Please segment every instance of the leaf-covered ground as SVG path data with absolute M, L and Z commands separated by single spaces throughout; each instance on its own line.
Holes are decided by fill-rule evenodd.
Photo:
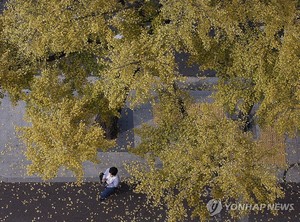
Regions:
M 118 194 L 112 196 L 104 202 L 99 202 L 99 194 L 104 188 L 97 183 L 85 183 L 80 186 L 72 183 L 53 183 L 49 184 L 35 183 L 0 183 L 0 221 L 10 221 L 14 222 L 31 221 L 103 221 L 162 221 L 165 216 L 163 209 L 153 208 L 146 205 L 146 200 L 145 196 L 133 193 L 129 187 L 125 185 Z
M 0 182 L 0 221 L 18 222 L 41 221 L 70 221 L 74 222 L 81 221 L 98 221 L 102 222 L 106 221 L 111 222 L 124 221 L 166 221 L 165 209 L 162 207 L 155 208 L 146 203 L 146 196 L 133 193 L 129 186 L 123 185 L 119 193 L 110 197 L 106 202 L 101 203 L 98 197 L 103 188 L 97 183 L 85 183 L 80 186 L 70 183 L 43 183 L 8 183 Z M 271 216 L 268 214 L 250 215 L 249 221 L 279 221 L 277 222 L 287 221 L 294 222 L 299 221 L 300 215 L 300 184 L 290 184 L 285 188 L 287 194 L 284 200 L 279 200 L 280 203 L 293 203 L 295 210 L 290 212 L 286 211 L 280 212 L 278 216 Z M 215 221 L 219 218 L 219 221 L 227 221 L 218 217 L 210 221 Z M 185 221 L 192 221 L 188 219 Z

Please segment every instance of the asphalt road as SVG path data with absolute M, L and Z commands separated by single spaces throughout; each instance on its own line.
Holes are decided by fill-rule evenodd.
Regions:
M 0 221 L 17 222 L 42 221 L 70 221 L 74 222 L 81 221 L 107 221 L 111 222 L 118 221 L 162 221 L 165 216 L 163 209 L 149 207 L 145 204 L 146 200 L 145 196 L 133 193 L 128 187 L 123 187 L 118 195 L 113 195 L 103 203 L 99 201 L 99 194 L 104 188 L 97 183 L 86 183 L 80 186 L 70 183 L 54 183 L 50 184 L 34 183 L 0 183 Z
M 127 185 L 123 185 L 120 192 L 116 195 L 111 196 L 107 201 L 103 203 L 99 202 L 98 196 L 103 188 L 97 183 L 88 183 L 78 186 L 73 183 L 54 183 L 50 184 L 42 183 L 2 183 L 0 185 L 0 221 L 15 222 L 44 221 L 70 221 L 75 222 L 83 221 L 116 222 L 121 221 L 125 222 L 130 221 L 148 221 L 153 222 L 166 220 L 165 207 L 152 207 L 147 203 L 144 195 L 133 193 L 132 189 Z M 285 188 L 287 194 L 284 200 L 278 200 L 278 202 L 293 203 L 295 210 L 289 212 L 285 211 L 279 212 L 278 216 L 273 216 L 266 212 L 255 215 L 250 215 L 248 221 L 252 222 L 257 221 L 295 222 L 300 221 L 300 192 L 299 188 L 300 184 L 290 184 Z M 222 219 L 218 221 L 225 221 L 224 213 Z M 185 221 L 192 221 L 190 218 Z M 213 219 L 209 221 L 217 221 Z

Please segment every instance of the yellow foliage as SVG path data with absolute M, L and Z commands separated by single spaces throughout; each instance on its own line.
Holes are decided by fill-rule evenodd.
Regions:
M 142 136 L 142 144 L 133 151 L 145 157 L 149 161 L 150 173 L 140 174 L 137 169 L 135 176 L 143 181 L 136 190 L 146 193 L 158 203 L 163 200 L 170 206 L 169 221 L 181 219 L 185 213 L 182 204 L 185 200 L 195 209 L 192 215 L 206 217 L 205 204 L 201 199 L 205 187 L 210 186 L 214 197 L 226 200 L 233 198 L 252 203 L 255 197 L 260 203 L 271 202 L 281 193 L 276 183 L 276 172 L 264 161 L 269 152 L 266 144 L 254 141 L 250 134 L 242 131 L 242 124 L 226 118 L 225 113 L 239 111 L 247 114 L 255 104 L 259 106 L 255 116 L 261 126 L 272 126 L 280 136 L 287 132 L 291 134 L 300 129 L 299 94 L 300 47 L 299 36 L 299 2 L 294 0 L 249 0 L 245 1 L 213 0 L 160 0 L 158 5 L 153 1 L 127 1 L 124 6 L 118 1 L 92 0 L 68 1 L 28 0 L 10 0 L 1 16 L 0 27 L 0 86 L 16 101 L 21 99 L 27 102 L 27 117 L 32 126 L 21 129 L 22 137 L 28 148 L 27 156 L 33 162 L 29 170 L 48 179 L 54 177 L 61 165 L 73 170 L 80 179 L 83 175 L 81 163 L 87 160 L 96 161 L 96 150 L 101 146 L 104 150 L 113 143 L 104 139 L 102 129 L 92 124 L 93 116 L 100 113 L 104 119 L 116 114 L 118 109 L 123 108 L 127 100 L 132 107 L 150 101 L 155 103 L 155 126 L 145 126 L 136 131 Z M 203 69 L 209 68 L 217 71 L 219 82 L 216 88 L 215 101 L 219 106 L 205 104 L 197 105 L 192 103 L 187 91 L 177 86 L 186 79 L 179 73 L 175 55 L 181 51 L 190 55 L 190 63 L 198 64 Z M 158 157 L 163 163 L 162 169 L 155 168 L 153 164 Z M 22 92 L 29 89 L 28 95 Z M 174 195 L 174 189 L 180 193 Z M 170 195 L 164 196 L 165 190 Z
M 147 194 L 148 198 L 153 198 L 156 203 L 167 204 L 170 210 L 168 213 L 169 221 L 181 220 L 185 213 L 181 205 L 187 200 L 188 206 L 193 210 L 193 214 L 203 220 L 208 214 L 204 200 L 207 187 L 211 189 L 212 198 L 226 202 L 233 199 L 245 203 L 272 203 L 283 194 L 277 182 L 276 171 L 265 159 L 273 156 L 265 150 L 270 146 L 254 141 L 250 133 L 246 133 L 241 130 L 242 123 L 228 119 L 221 107 L 210 104 L 191 104 L 187 109 L 187 116 L 183 118 L 177 118 L 177 121 L 167 121 L 173 118 L 171 113 L 164 113 L 164 122 L 158 121 L 155 126 L 146 125 L 139 131 L 142 141 L 140 145 L 132 151 L 148 159 L 148 165 L 131 169 L 132 175 L 138 182 L 137 191 Z M 156 167 L 155 157 L 160 161 L 163 167 Z M 232 216 L 241 216 L 241 214 L 236 215 L 232 212 Z

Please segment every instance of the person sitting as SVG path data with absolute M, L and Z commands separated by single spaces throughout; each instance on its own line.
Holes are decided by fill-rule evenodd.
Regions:
M 105 185 L 106 186 L 103 192 L 101 192 L 100 197 L 100 201 L 102 201 L 106 199 L 108 197 L 115 192 L 118 187 L 120 183 L 120 178 L 118 174 L 117 176 L 118 170 L 116 167 L 109 167 L 104 173 L 100 173 L 99 178 L 100 176 L 100 183 Z

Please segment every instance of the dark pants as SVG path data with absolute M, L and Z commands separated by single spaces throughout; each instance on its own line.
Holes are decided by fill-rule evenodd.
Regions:
M 100 197 L 104 199 L 111 195 L 112 194 L 116 191 L 116 187 L 106 187 L 104 191 L 102 193 L 101 191 Z

